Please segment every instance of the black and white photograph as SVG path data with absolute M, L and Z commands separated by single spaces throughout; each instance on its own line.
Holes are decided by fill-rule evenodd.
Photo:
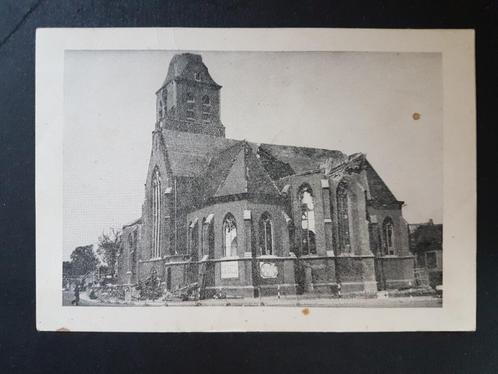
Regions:
M 216 52 L 82 52 L 65 52 L 64 227 L 63 300 L 65 305 L 196 305 L 200 305 L 440 306 L 442 293 L 442 105 L 441 54 L 408 53 Z M 332 135 L 324 139 L 313 134 L 322 126 Z
M 452 288 L 457 265 L 447 266 L 448 250 L 457 261 L 454 244 L 447 244 L 447 181 L 452 169 L 447 167 L 445 119 L 444 51 L 433 48 L 406 50 L 302 50 L 290 48 L 199 48 L 192 42 L 181 48 L 136 48 L 65 48 L 58 56 L 57 73 L 62 79 L 60 111 L 59 163 L 52 166 L 60 171 L 58 205 L 61 220 L 56 235 L 47 242 L 57 242 L 58 253 L 49 266 L 60 268 L 50 279 L 58 282 L 59 306 L 67 313 L 101 310 L 122 313 L 152 310 L 156 313 L 219 313 L 227 313 L 276 311 L 305 318 L 317 312 L 405 310 L 440 313 L 446 305 L 447 288 Z

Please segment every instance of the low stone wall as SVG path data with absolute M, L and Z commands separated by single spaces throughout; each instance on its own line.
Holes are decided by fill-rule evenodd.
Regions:
M 168 262 L 164 264 L 164 275 L 163 280 L 165 287 L 168 291 L 174 291 L 185 286 L 190 283 L 188 278 L 188 274 L 190 270 L 192 264 L 188 262 Z
M 377 257 L 375 261 L 377 276 L 377 280 L 379 283 L 381 289 L 398 289 L 414 287 L 415 286 L 414 263 L 414 257 L 410 256 L 396 257 L 387 256 L 383 257 Z
M 150 276 L 153 270 L 157 271 L 157 276 L 164 280 L 164 259 L 153 259 L 151 260 L 143 260 L 138 262 L 138 281 L 142 281 Z
M 222 297 L 254 297 L 279 295 L 284 296 L 298 294 L 313 294 L 334 297 L 340 295 L 345 296 L 349 294 L 369 296 L 377 293 L 378 289 L 404 289 L 415 286 L 414 267 L 414 258 L 410 256 L 399 257 L 391 256 L 380 257 L 351 255 L 343 256 L 312 256 L 297 257 L 291 256 L 285 257 L 271 256 L 226 258 L 193 262 L 184 256 L 174 256 L 164 259 L 141 261 L 138 266 L 139 280 L 143 281 L 155 269 L 161 281 L 161 287 L 171 292 L 196 283 L 201 284 L 201 270 L 204 265 L 206 271 L 203 298 Z
M 256 291 L 255 296 L 290 295 L 296 294 L 295 272 L 294 262 L 296 261 L 295 257 L 260 256 L 254 259 L 254 274 L 253 274 Z
M 210 292 L 222 293 L 227 296 L 254 297 L 254 285 L 252 279 L 252 257 L 233 257 L 211 260 L 209 261 L 214 264 L 214 285 L 205 288 Z
M 336 266 L 334 257 L 314 256 L 302 256 L 296 262 L 300 287 L 299 291 L 303 293 L 307 293 L 328 294 L 333 295 L 337 294 L 338 289 L 336 275 Z
M 374 256 L 338 256 L 336 259 L 336 268 L 337 278 L 341 285 L 341 294 L 354 293 L 359 293 L 372 294 L 377 292 L 377 283 L 375 277 L 375 271 Z

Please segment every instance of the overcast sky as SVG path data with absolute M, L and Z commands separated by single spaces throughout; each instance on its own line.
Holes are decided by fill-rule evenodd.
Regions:
M 285 52 L 202 52 L 203 59 L 214 80 L 221 85 L 221 118 L 226 128 L 226 137 L 259 142 L 337 149 L 347 153 L 363 152 L 398 199 L 407 202 L 402 212 L 409 223 L 418 223 L 432 218 L 437 222 L 442 222 L 442 83 L 440 54 L 422 53 L 357 53 L 325 52 L 308 53 Z M 155 122 L 155 92 L 165 78 L 170 60 L 175 52 L 153 51 L 70 51 L 65 54 L 64 107 L 65 112 L 63 170 L 64 196 L 63 243 L 65 260 L 76 246 L 96 243 L 99 235 L 111 227 L 118 228 L 140 216 L 151 143 L 151 135 Z M 412 119 L 415 112 L 420 114 L 420 120 Z

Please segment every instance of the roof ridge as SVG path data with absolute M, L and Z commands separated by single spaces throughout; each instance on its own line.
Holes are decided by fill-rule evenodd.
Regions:
M 321 151 L 336 152 L 347 155 L 342 151 L 337 149 L 321 148 L 309 146 L 293 145 L 287 144 L 267 143 L 259 143 L 259 146 L 264 147 L 264 146 L 268 146 L 273 147 L 271 146 L 281 147 L 285 147 L 301 149 L 313 150 L 317 151 Z

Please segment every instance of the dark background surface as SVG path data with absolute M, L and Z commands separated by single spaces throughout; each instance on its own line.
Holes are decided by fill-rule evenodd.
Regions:
M 498 320 L 497 283 L 498 261 L 496 246 L 498 227 L 496 216 L 497 164 L 495 127 L 497 122 L 498 20 L 498 1 L 345 1 L 341 2 L 295 1 L 132 1 L 2 0 L 0 4 L 0 351 L 0 372 L 92 373 L 125 372 L 203 373 L 234 372 L 357 372 L 382 373 L 387 372 L 498 373 Z M 34 182 L 35 28 L 40 27 L 352 27 L 375 28 L 476 28 L 478 116 L 478 308 L 476 333 L 276 334 L 115 334 L 93 333 L 38 333 L 35 328 L 35 213 Z

